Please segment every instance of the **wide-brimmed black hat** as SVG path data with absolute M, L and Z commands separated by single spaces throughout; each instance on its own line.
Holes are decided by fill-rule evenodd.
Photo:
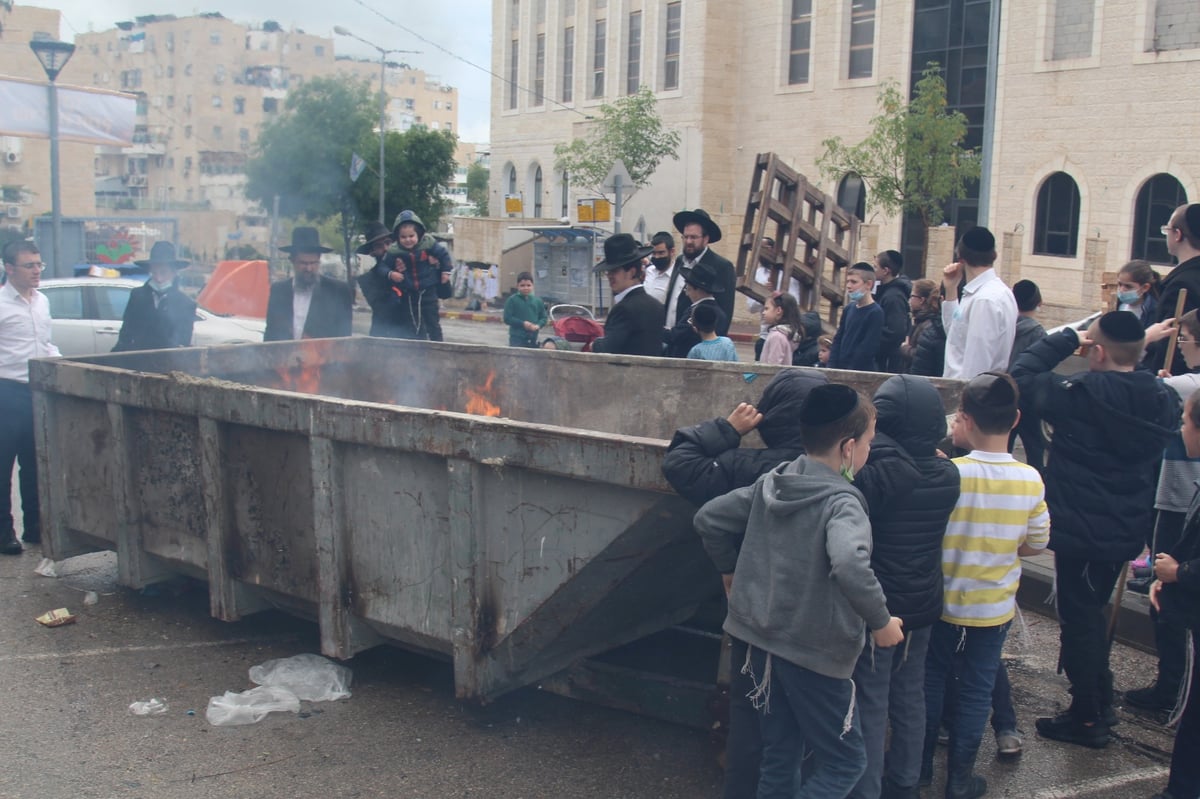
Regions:
M 711 264 L 702 260 L 690 268 L 682 268 L 680 274 L 686 283 L 697 287 L 711 294 L 718 294 L 723 293 L 724 287 L 719 280 L 715 267 Z
M 296 227 L 292 232 L 292 240 L 290 245 L 278 247 L 281 251 L 289 254 L 302 253 L 326 253 L 333 252 L 332 248 L 326 247 L 320 244 L 319 233 L 315 227 Z
M 594 272 L 601 272 L 630 265 L 639 262 L 653 252 L 653 247 L 642 247 L 631 234 L 620 233 L 609 237 L 604 243 L 604 250 L 605 258 L 594 266 Z
M 391 231 L 382 223 L 375 221 L 367 223 L 364 233 L 365 243 L 356 249 L 356 253 L 360 255 L 365 255 L 370 253 L 374 243 L 382 239 L 391 237 Z
M 704 209 L 696 209 L 692 211 L 682 211 L 675 214 L 673 218 L 673 223 L 676 229 L 682 234 L 687 224 L 700 224 L 711 243 L 715 243 L 721 240 L 722 236 L 721 230 Z
M 167 241 L 159 241 L 154 244 L 151 250 L 149 259 L 135 261 L 136 265 L 146 268 L 157 265 L 168 265 L 177 270 L 187 268 L 190 262 L 185 260 L 177 259 L 175 246 Z

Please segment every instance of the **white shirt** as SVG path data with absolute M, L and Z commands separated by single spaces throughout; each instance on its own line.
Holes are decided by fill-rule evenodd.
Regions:
M 613 297 L 613 306 L 614 306 L 623 300 L 630 292 L 636 288 L 642 288 L 640 284 L 636 284 L 629 287 Z
M 51 318 L 48 300 L 41 292 L 34 290 L 29 300 L 21 296 L 9 282 L 0 288 L 0 378 L 28 383 L 28 363 L 31 358 L 56 357 L 60 355 L 58 348 L 51 343 Z
M 294 285 L 293 290 L 293 338 L 298 340 L 302 337 L 313 294 L 313 288 L 302 290 Z
M 942 306 L 943 323 L 947 338 L 943 377 L 969 380 L 986 371 L 995 370 L 1007 371 L 1015 336 L 1018 311 L 1011 289 L 1003 282 L 993 269 L 988 269 L 965 285 L 962 301 L 946 299 Z

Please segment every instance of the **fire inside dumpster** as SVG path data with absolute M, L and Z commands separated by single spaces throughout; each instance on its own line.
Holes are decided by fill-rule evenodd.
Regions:
M 452 659 L 458 695 L 486 699 L 542 679 L 585 658 L 679 623 L 719 590 L 719 580 L 690 527 L 693 508 L 673 493 L 660 473 L 661 458 L 674 428 L 726 413 L 740 401 L 755 401 L 777 368 L 357 338 L 34 361 L 31 366 L 47 554 L 56 559 L 99 548 L 117 550 L 121 582 L 135 588 L 180 572 L 208 581 L 212 615 L 230 621 L 264 607 L 282 607 L 319 620 L 322 652 L 340 658 L 385 641 Z M 862 375 L 865 391 L 884 376 Z M 746 382 L 746 370 L 762 373 L 760 380 Z

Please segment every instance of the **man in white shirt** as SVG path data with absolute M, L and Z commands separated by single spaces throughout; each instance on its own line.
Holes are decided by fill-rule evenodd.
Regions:
M 955 263 L 944 268 L 942 283 L 945 298 L 942 307 L 942 316 L 947 338 L 943 377 L 969 380 L 988 370 L 1007 371 L 1016 330 L 1017 306 L 1011 290 L 995 272 L 993 267 L 997 256 L 994 235 L 984 227 L 975 227 L 966 231 L 957 243 Z M 965 275 L 966 284 L 962 288 L 961 301 L 958 292 Z
M 44 266 L 38 249 L 32 241 L 12 241 L 4 247 L 2 255 L 7 281 L 0 289 L 0 431 L 0 519 L 0 554 L 19 555 L 24 550 L 16 537 L 11 501 L 14 464 L 18 462 L 24 540 L 29 543 L 40 543 L 40 527 L 32 403 L 28 371 L 29 359 L 59 356 L 60 352 L 51 342 L 51 319 L 48 300 L 38 290 Z
M 676 264 L 676 254 L 675 239 L 669 232 L 661 231 L 652 236 L 651 243 L 653 249 L 650 256 L 650 265 L 646 267 L 643 286 L 647 294 L 653 297 L 663 304 L 666 312 L 663 326 L 669 328 L 674 319 L 672 310 L 677 304 L 685 283 Z
M 351 336 L 352 331 L 352 294 L 347 283 L 320 274 L 321 255 L 333 250 L 320 244 L 318 231 L 311 227 L 298 227 L 293 230 L 291 245 L 279 247 L 290 257 L 294 274 L 293 278 L 272 284 L 267 307 L 264 341 Z

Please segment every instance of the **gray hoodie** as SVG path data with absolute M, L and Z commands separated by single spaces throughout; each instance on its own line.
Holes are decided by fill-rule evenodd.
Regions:
M 760 477 L 756 483 L 705 503 L 693 522 L 712 561 L 723 574 L 736 570 L 724 629 L 734 637 L 810 670 L 837 679 L 850 678 L 864 642 L 864 621 L 871 630 L 883 629 L 890 619 L 883 592 L 870 566 L 871 530 L 863 496 L 844 479 L 821 462 L 803 456 Z

